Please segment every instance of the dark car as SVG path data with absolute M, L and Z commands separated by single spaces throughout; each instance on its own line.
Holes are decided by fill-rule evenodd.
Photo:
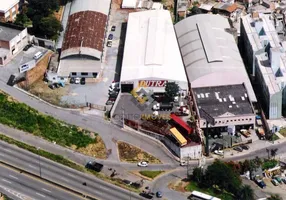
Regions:
M 60 88 L 60 84 L 56 83 L 52 84 L 56 87 L 54 88 Z
M 112 40 L 113 38 L 113 34 L 109 34 L 108 39 L 108 40 Z
M 86 81 L 85 82 L 85 78 L 81 78 L 80 83 L 83 85 L 85 85 Z
M 108 41 L 107 43 L 107 47 L 112 47 L 112 41 Z
M 133 183 L 131 181 L 124 179 L 126 180 L 121 181 L 127 185 L 131 185 Z
M 54 84 L 50 84 L 48 87 L 51 89 L 55 89 L 55 85 Z
M 32 44 L 29 44 L 24 47 L 23 51 L 27 51 L 31 46 L 32 48 Z
M 257 180 L 256 182 L 259 187 L 263 189 L 267 186 L 266 185 L 263 180 Z
M 242 152 L 243 150 L 241 147 L 237 146 L 238 147 L 234 147 L 233 150 L 235 150 L 239 152 Z
M 70 84 L 74 84 L 75 83 L 75 79 L 76 78 L 72 77 L 70 79 Z
M 115 31 L 116 30 L 116 26 L 112 26 L 111 29 L 111 31 Z
M 94 161 L 95 162 L 89 161 L 86 165 L 85 167 L 88 169 L 95 170 L 93 171 L 100 172 L 102 170 L 103 166 L 103 165 Z
M 163 197 L 162 192 L 158 191 L 156 193 L 156 197 L 158 198 L 162 198 Z
M 240 146 L 240 147 L 245 150 L 249 150 L 249 146 L 245 144 L 243 145 Z
M 111 96 L 117 96 L 119 92 L 115 91 L 110 91 L 108 94 Z

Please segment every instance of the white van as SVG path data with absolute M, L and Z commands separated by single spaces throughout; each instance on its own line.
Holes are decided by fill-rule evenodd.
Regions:
M 33 58 L 36 60 L 40 58 L 41 56 L 42 58 L 43 53 L 41 52 L 37 52 L 34 56 Z

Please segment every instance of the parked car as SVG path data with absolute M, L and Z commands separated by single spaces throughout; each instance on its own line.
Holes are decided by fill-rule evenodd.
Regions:
M 111 31 L 115 31 L 116 30 L 116 26 L 112 26 L 111 29 Z
M 245 144 L 244 144 L 240 146 L 242 149 L 247 150 L 249 149 L 249 146 Z
M 52 84 L 56 87 L 54 88 L 60 88 L 60 84 L 56 83 Z
M 107 47 L 112 47 L 112 41 L 108 41 L 107 43 Z
M 271 182 L 274 186 L 278 186 L 279 184 L 277 180 L 273 179 L 272 178 Z
M 147 167 L 148 166 L 148 162 L 144 161 L 142 161 L 137 164 L 139 167 Z
M 158 198 L 162 198 L 163 196 L 162 192 L 161 191 L 157 191 L 156 194 L 157 199 Z
M 86 165 L 85 167 L 88 169 L 95 170 L 93 171 L 100 172 L 102 170 L 103 166 L 103 165 L 94 161 L 89 161 Z
M 106 103 L 106 105 L 110 105 L 114 104 L 115 101 L 113 101 L 107 100 Z
M 266 185 L 264 181 L 262 180 L 257 180 L 256 182 L 259 187 L 263 189 L 267 186 Z
M 80 84 L 85 85 L 86 81 L 85 82 L 85 78 L 81 78 L 80 83 Z
M 286 178 L 282 178 L 282 182 L 286 184 Z
M 131 185 L 133 183 L 131 181 L 124 179 L 126 180 L 121 181 L 127 185 Z
M 75 84 L 79 84 L 80 82 L 80 78 L 76 77 L 78 78 L 75 78 Z
M 214 152 L 215 154 L 223 156 L 224 154 L 223 150 L 215 150 Z
M 109 40 L 113 40 L 113 34 L 109 34 L 108 39 Z
M 70 79 L 70 84 L 74 84 L 75 83 L 75 79 L 76 78 L 72 77 Z
M 32 48 L 32 44 L 30 44 L 26 45 L 23 49 L 23 51 L 27 51 L 31 46 Z
M 282 180 L 279 176 L 275 176 L 273 177 L 278 183 L 282 184 Z
M 233 150 L 240 152 L 244 151 L 243 150 L 241 147 L 237 146 L 238 147 L 233 147 Z
M 55 85 L 54 84 L 50 84 L 48 87 L 51 89 L 55 89 Z

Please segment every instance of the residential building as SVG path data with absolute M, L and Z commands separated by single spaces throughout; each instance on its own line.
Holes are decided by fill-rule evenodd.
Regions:
M 242 55 L 247 63 L 247 68 L 253 79 L 253 82 L 257 89 L 259 97 L 267 118 L 272 119 L 282 118 L 282 110 L 285 110 L 286 94 L 285 90 L 286 78 L 286 56 L 285 51 L 286 43 L 281 41 L 269 16 L 261 13 L 252 13 L 241 18 L 241 42 L 240 46 Z
M 19 4 L 20 0 L 2 0 L 0 3 L 0 22 L 3 22 L 14 21 L 19 11 Z
M 15 55 L 21 50 L 28 44 L 28 36 L 27 29 L 22 27 L 16 26 L 12 24 L 6 23 L 0 23 L 0 67 L 2 64 L 2 66 L 8 63 L 14 55 Z

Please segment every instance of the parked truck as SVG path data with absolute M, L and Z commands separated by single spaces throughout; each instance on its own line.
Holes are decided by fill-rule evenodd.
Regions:
M 266 136 L 265 135 L 265 132 L 263 128 L 258 128 L 257 130 L 257 134 L 262 137 Z

